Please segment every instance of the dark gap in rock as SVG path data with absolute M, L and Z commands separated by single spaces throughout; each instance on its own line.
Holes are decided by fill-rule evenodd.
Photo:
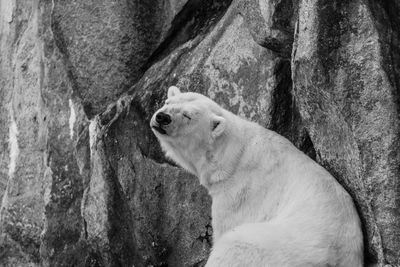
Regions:
M 292 88 L 293 85 L 291 77 L 291 66 L 289 60 L 283 60 L 278 63 L 274 73 L 279 81 L 279 82 L 272 95 L 272 103 L 273 109 L 271 113 L 272 116 L 270 129 L 282 135 L 287 138 L 293 143 L 302 151 L 315 161 L 316 159 L 316 152 L 314 146 L 310 137 L 304 126 L 293 95 Z
M 292 105 L 291 110 L 292 114 L 291 125 L 291 134 L 290 139 L 295 145 L 299 149 L 308 156 L 315 161 L 319 160 L 320 156 L 315 149 L 314 145 L 307 129 L 307 128 L 302 119 L 295 99 L 293 96 L 292 101 Z
M 86 101 L 85 100 L 82 104 L 83 108 L 84 111 L 88 118 L 88 119 L 92 119 L 95 115 L 94 113 L 93 115 L 93 108 L 91 103 Z
M 315 161 L 316 159 L 316 152 L 312 141 L 302 122 L 301 117 L 297 108 L 295 100 L 292 93 L 292 87 L 293 85 L 291 77 L 291 66 L 289 60 L 283 60 L 277 64 L 274 75 L 276 76 L 279 82 L 272 95 L 272 103 L 273 109 L 271 113 L 272 116 L 270 129 L 282 135 L 287 138 L 297 146 L 302 151 Z
M 302 151 L 315 161 L 316 161 L 316 152 L 312 141 L 308 133 L 309 132 L 304 131 L 303 136 L 302 134 L 299 148 Z
M 294 6 L 293 0 L 282 0 L 276 4 L 276 11 L 274 12 L 278 15 L 273 17 L 274 23 L 273 22 L 274 28 L 275 28 L 288 33 L 292 35 L 293 34 L 291 22 L 293 16 Z
M 100 120 L 101 127 L 102 126 L 104 126 L 108 124 L 117 114 L 117 106 L 115 105 L 110 108 L 112 109 L 107 109 L 106 112 L 101 113 Z
M 331 84 L 330 83 L 334 82 L 330 80 L 330 71 L 335 68 L 336 68 L 339 63 L 337 57 L 338 51 L 342 46 L 342 40 L 341 38 L 345 28 L 349 28 L 349 23 L 345 15 L 347 10 L 351 10 L 347 1 L 337 1 L 323 0 L 318 3 L 319 22 L 317 32 L 318 37 L 317 44 L 319 58 L 322 68 L 320 69 L 321 73 L 318 77 L 319 80 L 315 82 Z
M 291 90 L 292 86 L 291 73 L 291 68 L 289 60 L 281 60 L 277 65 L 274 74 L 279 82 L 272 95 L 272 104 L 273 109 L 271 113 L 271 124 L 270 129 L 284 136 L 289 139 L 293 139 L 291 137 L 292 105 L 292 97 Z
M 279 43 L 283 41 L 279 41 L 275 44 L 271 41 L 270 45 L 266 46 L 268 48 L 284 58 L 290 58 L 293 46 L 294 38 L 294 31 L 293 18 L 296 11 L 295 5 L 297 5 L 297 1 L 289 0 L 282 0 L 277 2 L 276 10 L 274 15 L 272 19 L 274 21 L 272 25 L 271 30 L 276 29 L 286 34 L 286 39 L 284 44 Z
M 289 58 L 290 56 L 291 47 L 293 42 L 283 47 L 281 42 L 279 40 L 273 39 L 269 39 L 267 43 L 267 41 L 265 41 L 259 45 L 266 48 L 274 52 L 278 55 L 284 58 Z
M 369 246 L 369 242 L 367 234 L 366 226 L 367 222 L 364 218 L 363 216 L 358 216 L 360 217 L 363 235 L 364 249 L 364 260 L 365 266 L 374 266 L 378 263 L 377 260 L 378 256 L 376 255 L 371 254 L 368 248 Z M 361 211 L 356 202 L 355 203 L 355 204 L 358 214 L 363 214 L 359 211 Z
M 143 73 L 156 62 L 161 60 L 168 55 L 175 49 L 186 42 L 199 36 L 203 36 L 221 19 L 233 0 L 189 0 L 182 9 L 175 17 L 171 24 L 171 28 L 167 34 L 166 38 L 152 54 L 144 65 L 143 69 Z
M 316 154 L 314 145 L 308 133 L 304 127 L 300 114 L 297 109 L 296 102 L 292 94 L 292 89 L 293 83 L 292 83 L 290 62 L 286 60 L 282 60 L 277 66 L 275 70 L 275 74 L 279 82 L 272 95 L 272 103 L 273 109 L 271 113 L 272 116 L 271 121 L 271 130 L 275 131 L 287 138 L 297 146 L 302 151 L 315 161 L 316 159 Z

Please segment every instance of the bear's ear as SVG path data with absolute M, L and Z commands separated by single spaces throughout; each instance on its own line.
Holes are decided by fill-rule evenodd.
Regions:
M 167 97 L 168 95 L 168 99 L 169 98 L 181 93 L 179 88 L 175 86 L 171 86 L 170 88 L 169 86 Z
M 225 130 L 226 126 L 226 119 L 220 116 L 215 115 L 212 117 L 211 124 L 211 134 L 214 139 L 220 136 Z

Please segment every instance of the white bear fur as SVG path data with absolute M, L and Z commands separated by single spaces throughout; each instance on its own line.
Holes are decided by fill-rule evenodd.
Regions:
M 212 220 L 214 245 L 206 267 L 263 266 L 273 267 L 280 266 L 320 266 L 359 267 L 363 266 L 363 241 L 359 217 L 350 196 L 330 174 L 283 137 L 254 123 L 241 118 L 224 109 L 207 97 L 196 93 L 181 93 L 177 87 L 170 87 L 165 105 L 155 113 L 151 121 L 151 126 L 156 125 L 155 118 L 156 114 L 161 111 L 170 115 L 173 122 L 163 128 L 166 134 L 153 130 L 167 156 L 185 169 L 199 177 L 201 184 L 207 188 L 212 198 Z

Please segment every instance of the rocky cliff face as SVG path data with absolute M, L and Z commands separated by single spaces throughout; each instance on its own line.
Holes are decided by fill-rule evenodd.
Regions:
M 396 1 L 282 0 L 208 0 L 122 1 L 0 0 L 0 7 L 0 239 L 0 264 L 9 266 L 204 266 L 211 246 L 210 199 L 197 180 L 164 158 L 148 124 L 151 115 L 165 100 L 167 87 L 171 85 L 208 95 L 229 110 L 259 123 L 284 135 L 331 172 L 354 198 L 364 226 L 366 262 L 400 267 L 400 135 L 399 131 L 400 95 L 400 5 Z

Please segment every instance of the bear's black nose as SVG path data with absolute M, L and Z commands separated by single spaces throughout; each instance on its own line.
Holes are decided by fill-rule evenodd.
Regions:
M 156 122 L 160 124 L 161 125 L 166 125 L 170 124 L 172 120 L 171 119 L 170 115 L 167 114 L 162 112 L 159 112 L 156 116 Z

